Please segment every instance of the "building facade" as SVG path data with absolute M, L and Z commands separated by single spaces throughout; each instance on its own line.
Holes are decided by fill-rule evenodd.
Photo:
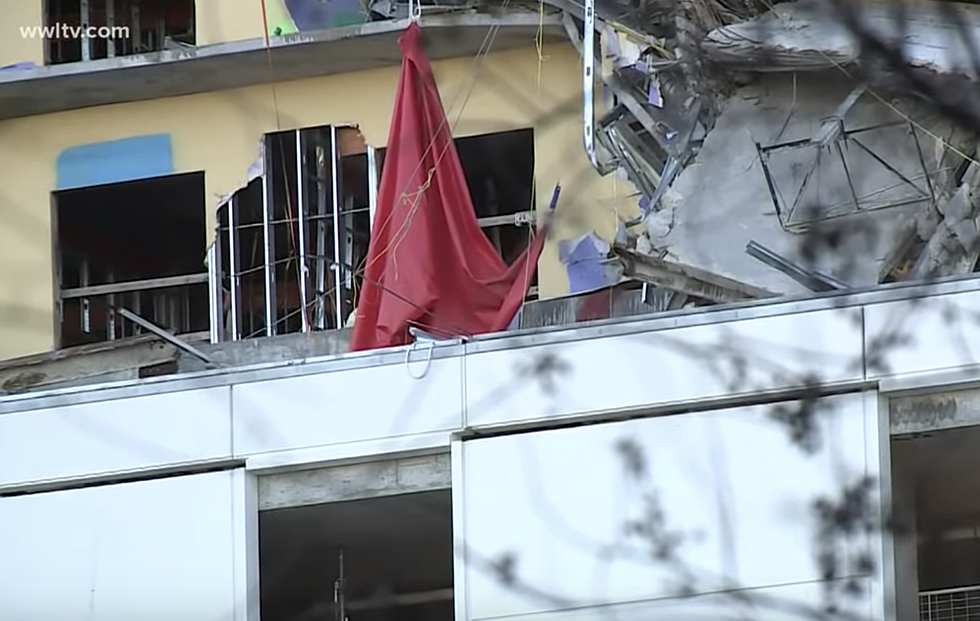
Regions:
M 884 113 L 847 82 L 761 77 L 707 121 L 695 96 L 674 111 L 675 87 L 664 77 L 638 107 L 621 82 L 659 43 L 585 6 L 544 5 L 487 10 L 313 1 L 44 3 L 24 0 L 0 8 L 0 168 L 8 181 L 0 198 L 0 445 L 0 619 L 83 619 L 114 621 L 139 617 L 217 621 L 456 619 L 712 618 L 742 607 L 760 619 L 843 617 L 848 619 L 951 621 L 972 610 L 980 578 L 976 557 L 976 425 L 980 418 L 980 368 L 971 347 L 980 300 L 972 267 L 934 282 L 894 282 L 906 255 L 872 249 L 855 280 L 794 265 L 780 239 L 803 226 L 772 193 L 779 222 L 759 216 L 768 193 L 797 160 L 769 152 L 806 146 L 830 109 L 842 136 L 901 128 L 866 140 L 871 149 L 908 156 L 883 168 L 912 185 L 868 208 L 891 222 L 935 207 L 969 184 L 944 172 L 972 138 L 950 130 L 942 148 L 915 150 L 920 130 L 950 127 L 912 113 L 887 127 L 867 127 Z M 399 72 L 398 36 L 413 19 L 420 23 L 480 224 L 505 261 L 520 253 L 540 212 L 562 188 L 532 294 L 509 331 L 473 337 L 420 338 L 411 346 L 347 353 L 347 329 L 357 305 L 358 269 L 371 234 Z M 700 263 L 684 228 L 727 199 L 740 219 L 730 248 L 709 230 Z M 31 36 L 23 27 L 107 27 L 111 39 Z M 662 214 L 676 210 L 671 256 L 652 248 Z M 790 94 L 798 119 L 782 121 L 770 109 Z M 821 190 L 845 188 L 852 176 L 844 166 Z M 886 183 L 865 161 L 857 183 Z M 620 244 L 624 229 L 641 225 L 642 239 Z M 740 144 L 733 136 L 750 131 L 769 138 Z M 851 186 L 856 212 L 868 205 Z

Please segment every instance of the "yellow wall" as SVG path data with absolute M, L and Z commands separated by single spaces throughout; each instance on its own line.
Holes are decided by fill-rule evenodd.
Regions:
M 272 85 L 161 100 L 123 104 L 0 122 L 0 224 L 0 359 L 44 351 L 53 347 L 52 257 L 50 233 L 50 194 L 56 183 L 55 160 L 64 149 L 77 145 L 156 133 L 171 134 L 177 172 L 205 171 L 209 204 L 243 184 L 261 135 L 277 129 Z M 615 197 L 612 177 L 598 178 L 587 162 L 582 145 L 579 63 L 575 50 L 565 45 L 545 49 L 539 72 L 539 56 L 534 47 L 492 54 L 481 62 L 475 76 L 471 57 L 435 62 L 435 72 L 451 121 L 461 113 L 455 134 L 467 135 L 533 126 L 536 134 L 536 174 L 539 206 L 547 205 L 556 180 L 564 187 L 556 223 L 556 238 L 566 238 L 595 229 L 607 238 L 614 231 L 617 212 L 624 218 L 636 212 L 635 204 Z M 385 145 L 398 68 L 392 68 L 277 84 L 275 90 L 281 129 L 337 123 L 358 123 L 371 145 Z M 567 278 L 553 242 L 545 249 L 539 279 L 543 297 L 567 293 Z M 209 231 L 213 226 L 213 209 L 209 208 Z
M 4 0 L 0 5 L 0 67 L 25 62 L 33 62 L 39 65 L 44 63 L 44 40 L 39 34 L 34 37 L 25 37 L 22 28 L 38 27 L 42 25 L 42 0 Z
M 263 37 L 262 16 L 262 3 L 258 1 L 244 2 L 240 0 L 197 0 L 195 17 L 196 45 L 205 45 Z M 267 17 L 271 27 L 286 14 L 280 0 L 266 0 Z

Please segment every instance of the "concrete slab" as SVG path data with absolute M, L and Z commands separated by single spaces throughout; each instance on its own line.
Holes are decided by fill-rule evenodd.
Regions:
M 449 454 L 436 454 L 281 473 L 260 476 L 258 491 L 260 511 L 306 506 L 439 490 L 448 490 L 451 486 L 451 470 Z
M 179 51 L 173 51 L 0 72 L 0 120 L 110 104 L 177 96 L 398 65 L 401 60 L 397 39 L 408 24 L 408 20 L 393 20 L 273 38 L 267 50 L 265 39 L 254 39 Z M 493 35 L 491 50 L 498 51 L 532 45 L 543 20 L 537 12 L 497 15 L 473 13 L 422 17 L 426 49 L 431 59 L 473 56 L 488 42 L 488 35 Z M 545 41 L 567 41 L 558 15 L 545 15 L 543 21 Z

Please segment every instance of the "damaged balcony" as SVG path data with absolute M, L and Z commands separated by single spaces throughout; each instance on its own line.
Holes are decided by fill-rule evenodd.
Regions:
M 96 106 L 170 97 L 393 66 L 401 63 L 397 40 L 410 20 L 395 19 L 271 37 L 268 42 L 261 38 L 202 46 L 168 45 L 156 51 L 43 66 L 20 64 L 0 69 L 0 120 Z M 489 28 L 495 28 L 494 50 L 505 50 L 532 45 L 543 22 L 537 6 L 525 10 L 516 5 L 505 13 L 493 14 L 465 10 L 439 15 L 423 15 L 419 20 L 426 30 L 426 51 L 434 59 L 476 55 L 484 46 Z M 545 42 L 564 41 L 564 33 L 559 16 L 550 10 L 544 17 L 543 34 Z M 270 54 L 277 71 L 269 72 Z

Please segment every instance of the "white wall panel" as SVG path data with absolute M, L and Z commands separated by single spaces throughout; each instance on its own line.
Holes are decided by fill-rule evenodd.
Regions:
M 606 551 L 629 544 L 624 535 L 626 521 L 640 515 L 643 494 L 652 487 L 635 485 L 624 476 L 623 460 L 615 445 L 622 439 L 635 439 L 649 460 L 650 484 L 659 493 L 671 527 L 695 537 L 681 548 L 686 562 L 709 578 L 701 592 L 720 589 L 720 578 L 726 575 L 748 589 L 819 580 L 810 545 L 814 534 L 809 505 L 818 496 L 838 493 L 843 475 L 878 474 L 878 443 L 876 402 L 855 394 L 824 399 L 819 429 L 823 448 L 811 457 L 789 442 L 787 428 L 771 420 L 769 407 L 754 407 L 510 435 L 462 442 L 462 508 L 467 557 L 465 566 L 469 620 L 535 613 L 557 608 L 556 604 L 517 593 L 482 568 L 480 562 L 510 551 L 517 556 L 517 578 L 536 588 L 573 602 L 624 601 L 671 596 L 670 581 L 677 574 L 651 562 L 633 545 L 634 554 L 611 559 Z
M 701 595 L 689 598 L 670 598 L 623 603 L 609 606 L 546 611 L 519 617 L 523 621 L 594 621 L 598 619 L 609 619 L 617 621 L 717 621 L 721 619 L 744 619 L 754 621 L 801 621 L 805 619 L 820 619 L 824 617 L 807 615 L 800 608 L 811 611 L 820 610 L 823 593 L 821 583 L 809 582 L 761 588 L 750 592 L 741 591 L 736 593 L 724 593 Z M 865 593 L 842 601 L 840 608 L 842 615 L 825 617 L 831 619 L 844 618 L 868 619 L 869 595 Z M 864 588 L 868 580 L 859 580 L 859 584 Z
M 233 514 L 236 498 L 245 492 L 244 477 L 234 472 L 219 472 L 0 499 L 0 619 L 30 621 L 35 619 L 105 621 L 175 621 L 246 621 L 246 609 L 235 601 L 246 596 L 235 591 L 237 564 L 244 567 L 245 547 L 240 524 L 245 516 Z
M 865 310 L 867 342 L 872 354 L 883 351 L 884 368 L 868 368 L 868 378 L 875 379 L 887 376 L 937 371 L 964 365 L 977 365 L 980 360 L 980 291 L 920 299 L 869 305 Z M 872 346 L 886 339 L 891 335 L 898 335 L 902 341 L 882 348 Z
M 861 324 L 859 309 L 838 309 L 628 335 L 598 338 L 557 345 L 546 345 L 474 354 L 466 358 L 467 405 L 466 424 L 471 427 L 684 402 L 770 390 L 787 389 L 804 385 L 807 376 L 814 373 L 824 384 L 863 380 Z M 553 384 L 550 392 L 527 370 L 545 355 L 564 362 L 566 369 L 562 374 L 552 374 Z
M 129 470 L 135 470 L 198 461 L 231 457 L 231 422 L 229 388 L 220 387 L 110 400 L 0 415 L 0 486 Z
M 235 455 L 249 456 L 267 452 L 365 441 L 369 440 L 459 429 L 462 423 L 461 365 L 459 359 L 432 360 L 425 377 L 415 379 L 426 367 L 425 351 L 414 351 L 412 365 L 398 364 L 239 384 L 233 387 Z

